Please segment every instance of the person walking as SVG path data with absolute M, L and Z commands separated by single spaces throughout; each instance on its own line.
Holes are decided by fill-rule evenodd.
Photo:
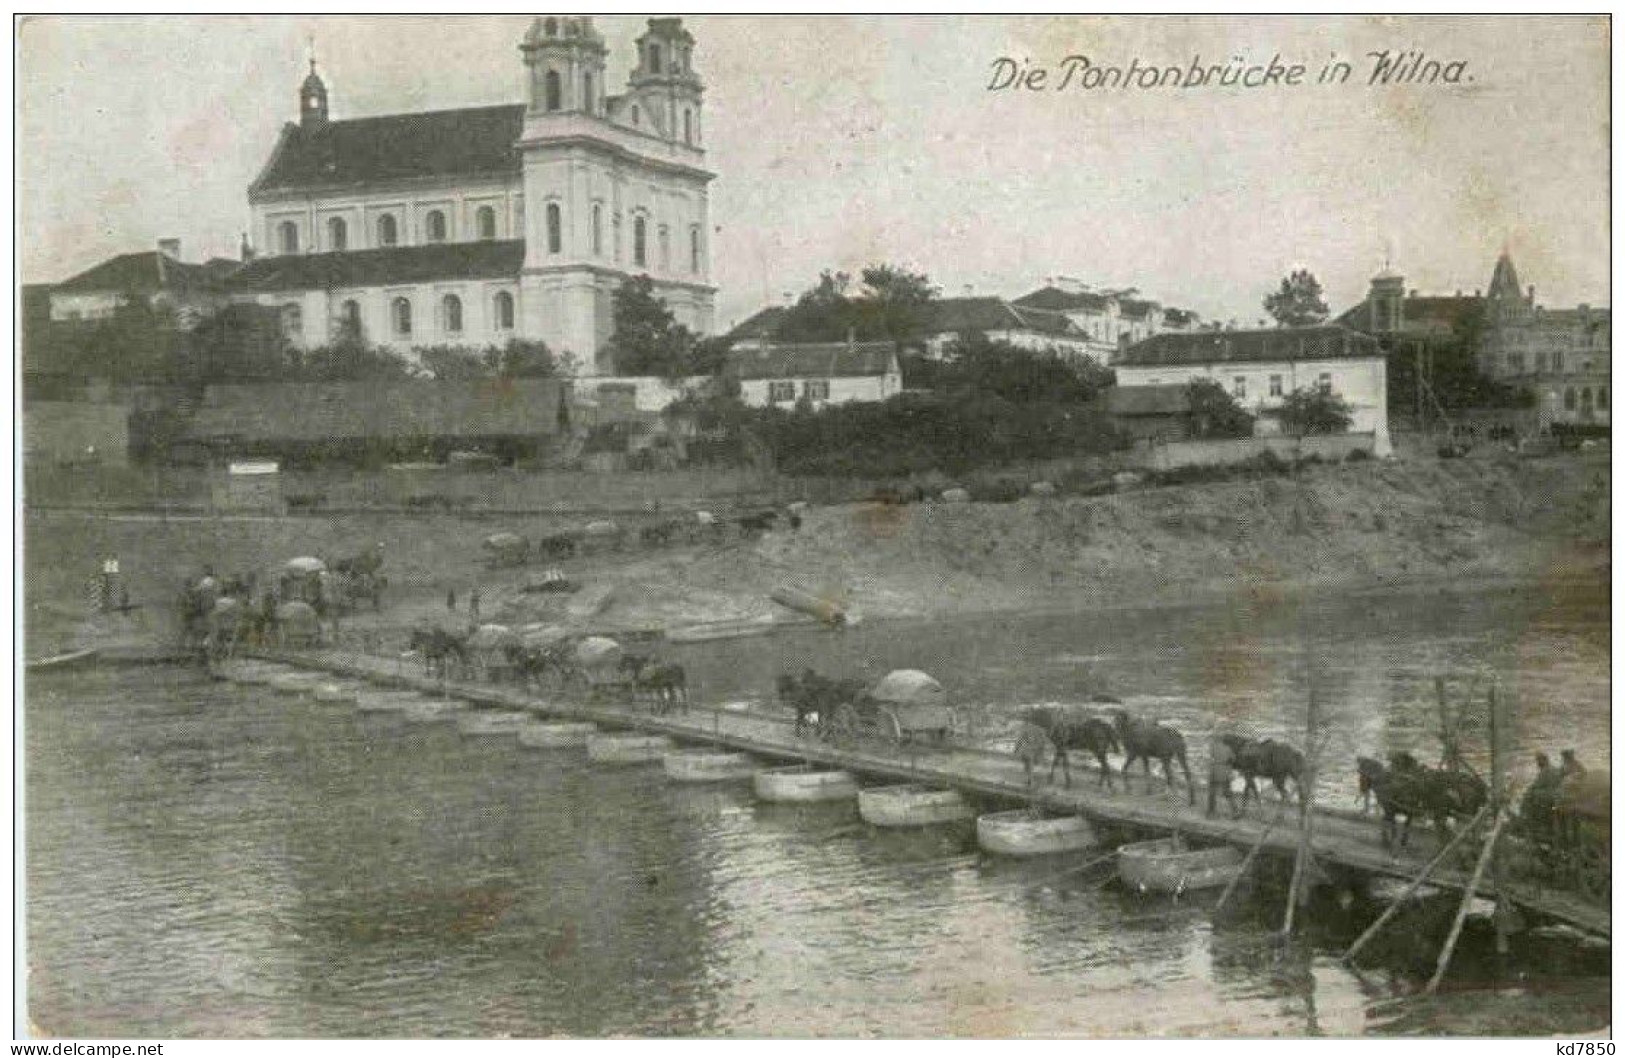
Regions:
M 1240 814 L 1231 788 L 1234 766 L 1234 753 L 1228 741 L 1219 734 L 1215 734 L 1211 741 L 1209 754 L 1208 796 L 1206 816 L 1211 817 L 1216 813 L 1217 797 L 1221 788 L 1234 818 L 1239 818 Z
M 1580 776 L 1586 774 L 1586 768 L 1578 761 L 1575 749 L 1564 749 L 1562 753 L 1562 762 L 1560 770 L 1562 777 L 1566 779 L 1571 776 Z

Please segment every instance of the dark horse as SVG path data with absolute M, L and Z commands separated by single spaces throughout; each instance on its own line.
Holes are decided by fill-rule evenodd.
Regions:
M 1173 789 L 1172 763 L 1176 758 L 1181 765 L 1189 793 L 1189 803 L 1194 806 L 1196 802 L 1195 790 L 1188 763 L 1185 739 L 1179 732 L 1156 721 L 1131 717 L 1125 710 L 1113 710 L 1114 726 L 1125 755 L 1123 770 L 1126 785 L 1130 768 L 1136 760 L 1142 760 L 1148 787 L 1151 773 L 1151 760 L 1161 761 L 1169 790 Z
M 863 681 L 855 679 L 839 679 L 824 677 L 808 667 L 800 677 L 788 674 L 779 675 L 776 682 L 779 700 L 793 708 L 796 715 L 794 734 L 799 735 L 816 717 L 816 731 L 821 737 L 829 734 L 836 710 L 842 705 L 855 700 L 865 687 Z
M 1121 751 L 1118 737 L 1111 724 L 1102 718 L 1054 706 L 1038 706 L 1025 711 L 1022 718 L 1041 731 L 1055 748 L 1048 779 L 1052 784 L 1057 763 L 1062 766 L 1066 787 L 1070 787 L 1070 767 L 1067 755 L 1069 750 L 1084 750 L 1094 755 L 1101 771 L 1100 784 L 1112 789 L 1112 773 L 1107 754 Z M 1029 785 L 1032 766 L 1031 760 L 1024 756 L 1029 774 Z
M 457 671 L 466 673 L 471 662 L 465 636 L 458 636 L 437 628 L 419 628 L 412 631 L 409 643 L 410 650 L 420 651 L 424 660 L 426 675 L 437 676 L 443 679 L 448 676 L 452 663 L 456 663 Z
M 1487 803 L 1488 792 L 1482 780 L 1468 772 L 1423 767 L 1408 752 L 1394 755 L 1389 767 L 1363 765 L 1362 774 L 1371 773 L 1370 787 L 1383 813 L 1383 839 L 1385 848 L 1392 849 L 1396 832 L 1400 848 L 1407 847 L 1411 822 L 1418 814 L 1431 819 L 1441 840 L 1449 839 L 1451 818 L 1469 818 Z M 1405 819 L 1401 826 L 1397 821 L 1402 815 Z
M 687 713 L 688 699 L 686 672 L 681 664 L 653 662 L 643 667 L 634 680 L 634 688 L 648 692 L 654 704 L 654 712 L 664 714 L 676 707 Z
M 1237 735 L 1227 734 L 1220 736 L 1232 751 L 1235 770 L 1242 775 L 1244 782 L 1241 802 L 1244 809 L 1249 795 L 1261 803 L 1261 796 L 1256 781 L 1260 776 L 1272 782 L 1282 802 L 1287 799 L 1286 782 L 1290 779 L 1296 786 L 1301 800 L 1302 794 L 1302 775 L 1305 769 L 1303 754 L 1289 744 L 1271 739 L 1256 740 Z

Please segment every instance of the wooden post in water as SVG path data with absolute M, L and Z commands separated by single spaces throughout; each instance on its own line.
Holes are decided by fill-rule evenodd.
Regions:
M 1478 885 L 1493 854 L 1502 828 L 1507 818 L 1505 814 L 1498 814 L 1477 862 L 1473 873 L 1464 892 L 1449 934 L 1440 954 L 1435 971 L 1424 991 L 1430 995 L 1435 992 L 1447 969 L 1460 935 L 1468 909 Z
M 1491 764 L 1491 783 L 1490 800 L 1491 810 L 1499 815 L 1506 812 L 1504 771 L 1505 763 L 1501 747 L 1500 699 L 1496 685 L 1492 682 L 1488 689 L 1489 733 Z M 1490 864 L 1491 879 L 1496 893 L 1496 908 L 1493 916 L 1496 954 L 1504 956 L 1509 951 L 1505 910 L 1509 907 L 1503 887 L 1503 878 L 1501 870 L 1501 856 L 1498 850 L 1492 853 Z
M 1317 744 L 1318 718 L 1318 699 L 1314 674 L 1314 660 L 1311 654 L 1309 658 L 1309 690 L 1305 747 L 1309 751 L 1305 759 L 1305 770 L 1299 781 L 1300 817 L 1300 839 L 1294 864 L 1282 934 L 1289 937 L 1293 930 L 1295 914 L 1304 877 L 1311 865 L 1314 814 L 1312 808 L 1316 768 L 1319 751 Z
M 1341 958 L 1345 962 L 1350 962 L 1424 883 L 1431 874 L 1464 839 L 1477 828 L 1490 810 L 1487 806 L 1480 809 L 1478 813 L 1451 838 L 1419 872 L 1404 891 L 1383 913 L 1345 952 Z
M 1222 910 L 1237 887 L 1242 877 L 1246 875 L 1270 834 L 1280 821 L 1284 813 L 1283 806 L 1261 832 L 1237 872 L 1232 878 L 1221 895 L 1214 908 L 1215 915 Z

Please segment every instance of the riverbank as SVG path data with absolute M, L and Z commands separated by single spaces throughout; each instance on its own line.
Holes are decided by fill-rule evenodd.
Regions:
M 391 592 L 382 614 L 357 614 L 346 625 L 387 636 L 422 618 L 468 620 L 470 594 L 480 591 L 482 620 L 555 622 L 576 628 L 647 629 L 789 615 L 767 598 L 773 588 L 788 585 L 836 602 L 867 619 L 1178 605 L 1233 599 L 1257 608 L 1303 593 L 1389 592 L 1486 583 L 1528 583 L 1556 592 L 1608 576 L 1610 467 L 1606 458 L 1571 455 L 1532 460 L 1400 461 L 1305 468 L 1297 479 L 1269 477 L 1139 490 L 1099 497 L 1033 498 L 1010 504 L 853 504 L 810 508 L 799 530 L 783 528 L 754 539 L 584 556 L 558 564 L 599 603 L 521 590 L 537 569 L 486 570 L 479 542 L 489 533 L 507 529 L 536 537 L 570 526 L 568 520 L 477 515 L 370 514 L 241 520 L 29 511 L 26 524 L 27 618 L 31 635 L 63 642 L 85 606 L 88 579 L 104 557 L 118 556 L 145 627 L 159 628 L 178 585 L 207 564 L 223 572 L 272 567 L 297 554 L 346 555 L 383 541 Z

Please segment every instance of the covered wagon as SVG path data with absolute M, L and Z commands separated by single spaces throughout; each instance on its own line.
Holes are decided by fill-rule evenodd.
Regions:
M 573 658 L 574 668 L 572 676 L 587 687 L 594 689 L 621 689 L 629 684 L 627 675 L 621 663 L 624 656 L 623 648 L 616 640 L 601 636 L 588 636 L 576 645 Z
M 831 720 L 831 728 L 836 737 L 875 735 L 900 744 L 925 737 L 940 743 L 946 742 L 958 726 L 956 713 L 948 703 L 946 692 L 940 683 L 926 673 L 916 670 L 895 670 L 884 677 L 855 699 L 838 706 Z

